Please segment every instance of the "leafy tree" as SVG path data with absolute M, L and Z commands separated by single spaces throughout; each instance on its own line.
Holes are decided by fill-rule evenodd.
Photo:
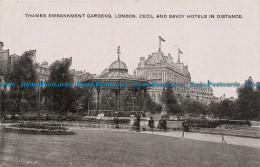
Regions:
M 177 100 L 176 98 L 172 87 L 167 87 L 163 89 L 162 94 L 161 101 L 164 106 L 165 104 L 165 106 L 167 113 L 172 114 L 177 114 L 182 112 L 182 111 L 178 103 L 177 104 Z
M 110 91 L 109 89 L 103 89 L 100 93 L 99 109 L 102 110 L 118 110 L 118 104 L 116 104 L 116 96 L 113 90 Z M 123 101 L 122 98 L 123 97 L 121 93 L 121 108 L 123 107 L 122 102 Z M 122 91 L 121 92 L 122 94 Z
M 146 111 L 152 112 L 150 113 L 153 114 L 160 113 L 162 109 L 162 105 L 153 101 L 151 96 L 149 96 L 151 95 L 147 93 L 146 98 Z
M 256 82 L 258 83 L 258 87 L 256 89 L 256 94 L 257 98 L 256 96 L 257 105 L 256 103 L 256 108 L 258 108 L 258 113 L 256 119 L 256 120 L 260 120 L 260 113 L 259 115 L 260 109 L 259 111 L 260 107 L 260 82 Z
M 120 110 L 123 111 L 134 111 L 132 110 L 141 111 L 148 111 L 152 113 L 157 113 L 161 111 L 161 105 L 154 102 L 148 93 L 146 93 L 145 98 L 144 100 L 144 92 L 137 91 L 135 95 L 135 110 L 133 107 L 133 92 L 128 90 L 121 90 L 120 93 Z M 118 100 L 116 104 L 116 96 L 114 91 L 113 90 L 109 91 L 109 89 L 103 89 L 100 96 L 100 104 L 99 108 L 102 110 L 118 110 Z M 144 103 L 145 100 L 145 105 Z
M 208 105 L 195 100 L 189 99 L 185 99 L 181 101 L 181 107 L 185 113 L 187 113 L 191 114 L 195 116 L 202 115 L 200 114 L 205 115 L 206 115 L 210 113 L 213 113 L 209 111 L 210 105 L 211 105 L 213 104 Z
M 22 54 L 22 55 L 14 65 L 13 69 L 11 69 L 10 74 L 10 79 L 15 85 L 16 86 L 12 87 L 11 86 L 10 99 L 15 106 L 13 112 L 14 110 L 13 115 L 21 110 L 21 100 L 24 99 L 28 104 L 26 108 L 29 106 L 34 107 L 36 106 L 36 95 L 37 95 L 35 87 L 30 87 L 22 86 L 22 82 L 33 83 L 31 82 L 35 83 L 36 81 L 36 68 L 34 64 L 33 63 L 33 56 L 34 52 L 32 51 L 27 51 Z
M 180 107 L 182 108 L 184 114 L 185 113 L 192 113 L 192 107 L 191 107 L 193 100 L 189 99 L 184 99 L 180 101 L 182 102 L 181 103 Z
M 257 89 L 251 86 L 246 85 L 249 84 L 253 84 L 254 82 L 252 78 L 250 76 L 249 79 L 245 81 L 245 82 L 242 86 L 238 88 L 237 92 L 238 96 L 238 100 L 236 102 L 237 108 L 236 119 L 253 119 L 259 117 L 260 106 L 259 93 L 259 88 Z
M 76 108 L 78 105 L 78 103 L 82 104 L 82 107 L 84 108 L 80 109 L 86 111 L 88 110 L 88 106 L 89 106 L 89 110 L 94 110 L 96 106 L 94 96 L 93 97 L 94 93 L 94 90 L 92 89 L 90 89 L 86 87 L 77 87 L 73 88 L 75 93 L 74 93 L 76 96 L 73 107 L 73 112 L 78 111 L 78 109 Z
M 72 63 L 72 58 L 65 58 L 67 59 L 63 59 L 60 61 L 58 60 L 53 63 L 50 67 L 50 74 L 49 78 L 48 83 L 59 84 L 64 84 L 61 86 L 56 86 L 46 87 L 45 92 L 44 90 L 45 95 L 49 98 L 49 102 L 53 105 L 58 109 L 60 110 L 60 116 L 65 112 L 69 111 L 73 111 L 73 103 L 76 99 L 75 98 L 75 92 L 71 86 L 71 85 L 73 81 L 73 76 L 70 72 L 69 69 Z
M 121 110 L 124 111 L 129 111 L 133 110 L 133 96 L 131 91 L 129 91 L 123 90 L 125 91 L 120 91 L 122 92 L 120 97 L 121 101 L 122 102 L 120 106 L 121 106 Z
M 213 114 L 214 116 L 218 116 L 219 112 L 218 114 L 218 109 L 219 103 L 213 102 L 212 101 L 209 105 L 208 110 L 208 114 Z
M 189 113 L 196 114 L 194 115 L 198 115 L 202 114 L 205 115 L 207 114 L 206 110 L 207 112 L 206 108 L 207 108 L 205 104 L 203 104 L 198 101 L 192 101 L 189 106 L 188 109 Z
M 147 91 L 144 97 L 144 91 L 137 91 L 135 97 L 136 97 L 135 104 L 135 110 L 141 111 L 150 112 L 151 114 L 160 113 L 162 109 L 162 105 L 155 102 L 152 98 L 148 92 Z
M 228 99 L 224 99 L 224 100 L 220 102 L 217 108 L 217 113 L 216 113 L 219 118 L 234 118 L 235 116 L 236 109 L 235 104 L 234 102 Z

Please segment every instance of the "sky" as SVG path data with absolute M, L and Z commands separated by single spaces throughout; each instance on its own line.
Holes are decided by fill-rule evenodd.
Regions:
M 16 54 L 20 55 L 27 50 L 37 50 L 36 55 L 36 60 L 40 63 L 44 61 L 51 63 L 58 59 L 65 57 L 72 57 L 73 61 L 71 69 L 84 70 L 93 74 L 99 74 L 113 62 L 117 60 L 117 47 L 121 46 L 121 60 L 125 62 L 129 70 L 129 74 L 133 74 L 134 69 L 137 67 L 141 57 L 147 57 L 158 50 L 159 40 L 158 35 L 167 41 L 162 43 L 162 50 L 166 55 L 170 53 L 176 62 L 178 58 L 178 47 L 182 51 L 181 60 L 184 64 L 189 66 L 189 71 L 191 74 L 191 80 L 195 82 L 206 82 L 209 80 L 216 83 L 220 82 L 229 83 L 237 82 L 242 83 L 251 75 L 255 81 L 260 81 L 260 1 L 256 0 L 242 0 L 238 1 L 226 0 L 189 0 L 185 1 L 177 0 L 170 1 L 166 0 L 157 0 L 151 1 L 145 0 L 139 0 L 133 1 L 127 0 L 111 1 L 113 0 L 83 1 L 70 1 L 66 0 L 62 2 L 58 0 L 54 1 L 10 0 L 0 0 L 0 41 L 4 42 L 4 49 L 9 49 L 11 54 Z M 167 15 L 223 15 L 227 14 L 232 15 L 242 15 L 243 18 L 238 19 L 202 18 L 184 18 L 180 19 L 166 18 L 139 18 L 140 14 L 151 14 L 155 16 L 158 14 Z M 24 14 L 111 14 L 113 19 L 93 18 L 47 18 L 26 18 Z M 214 95 L 218 97 L 224 94 L 228 97 L 236 97 L 236 88 L 214 88 Z M 115 18 L 114 16 L 120 14 L 135 14 L 137 18 L 132 19 L 122 18 Z

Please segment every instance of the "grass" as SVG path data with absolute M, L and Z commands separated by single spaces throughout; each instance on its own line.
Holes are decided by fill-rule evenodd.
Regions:
M 58 166 L 102 166 L 106 167 L 111 166 L 179 166 L 183 167 L 188 166 L 249 166 L 258 166 L 260 162 L 259 156 L 260 150 L 247 147 L 199 141 L 146 134 L 112 131 L 91 130 L 87 131 L 81 130 L 76 131 L 77 135 L 67 136 L 27 135 L 28 134 L 4 133 L 0 132 L 0 164 L 3 166 Z

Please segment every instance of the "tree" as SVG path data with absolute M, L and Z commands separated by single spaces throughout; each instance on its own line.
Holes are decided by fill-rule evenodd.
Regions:
M 131 91 L 129 91 L 123 90 L 125 91 L 121 91 L 121 95 L 120 97 L 121 101 L 121 105 L 120 106 L 122 107 L 120 107 L 122 111 L 129 111 L 133 110 L 133 96 Z
M 119 104 L 116 104 L 116 96 L 113 90 L 105 89 L 104 89 L 100 92 L 99 105 L 99 109 L 102 110 L 118 110 L 118 106 L 117 105 Z M 122 91 L 121 94 L 121 108 L 123 107 L 122 102 L 123 100 L 122 99 L 123 95 L 122 97 Z
M 171 87 L 165 87 L 167 88 L 163 88 L 161 100 L 163 105 L 165 105 L 165 106 L 167 113 L 172 114 L 177 114 L 181 112 L 182 111 L 178 103 L 177 104 L 177 100 L 174 94 L 173 88 Z
M 36 81 L 36 68 L 34 64 L 33 63 L 33 58 L 34 52 L 32 51 L 27 51 L 22 54 L 22 55 L 14 65 L 13 69 L 11 69 L 10 74 L 10 81 L 11 81 L 16 84 L 14 85 L 16 86 L 11 87 L 10 96 L 11 103 L 14 104 L 13 117 L 15 113 L 15 112 L 19 112 L 21 109 L 21 102 L 22 98 L 24 103 L 26 101 L 28 108 L 28 104 L 31 108 L 36 106 L 36 95 L 37 95 L 35 87 L 31 86 L 30 87 L 24 86 L 22 86 L 22 82 L 29 83 L 35 83 Z
M 189 99 L 183 99 L 182 101 L 181 99 L 181 103 L 180 107 L 182 108 L 184 114 L 185 113 L 191 113 L 192 111 L 192 107 L 191 107 L 193 100 Z
M 236 102 L 237 108 L 236 119 L 253 119 L 258 117 L 259 116 L 260 106 L 259 92 L 259 88 L 257 89 L 248 85 L 254 84 L 254 82 L 252 78 L 250 76 L 249 79 L 245 81 L 245 82 L 242 86 L 238 88 L 237 92 L 238 96 L 238 100 Z
M 259 111 L 260 107 L 260 82 L 257 82 L 258 86 L 256 89 L 256 96 L 257 96 L 256 100 L 257 98 L 256 102 L 257 100 L 256 108 L 258 108 L 258 113 L 256 117 L 256 120 L 260 120 L 260 113 L 259 115 L 260 109 Z
M 150 113 L 153 114 L 160 113 L 162 109 L 162 105 L 153 101 L 151 96 L 149 96 L 151 95 L 147 93 L 146 96 L 146 102 L 145 107 L 146 105 L 146 111 L 152 112 Z
M 208 114 L 213 114 L 213 115 L 218 117 L 218 109 L 219 103 L 217 103 L 213 101 L 213 102 L 210 103 L 208 109 Z
M 60 116 L 65 112 L 73 110 L 73 103 L 75 100 L 75 92 L 72 88 L 73 76 L 70 72 L 69 69 L 72 63 L 72 58 L 65 58 L 67 59 L 63 59 L 60 61 L 58 60 L 53 63 L 50 67 L 50 74 L 49 78 L 48 83 L 52 84 L 55 86 L 46 87 L 45 91 L 44 91 L 46 95 L 49 99 L 49 103 L 52 103 L 56 108 L 60 110 Z
M 235 117 L 236 107 L 234 102 L 228 99 L 224 99 L 224 100 L 220 102 L 217 108 L 217 113 L 216 113 L 219 118 L 227 118 L 231 119 L 229 118 L 233 119 Z
M 73 104 L 73 110 L 71 111 L 75 112 L 78 111 L 77 106 L 79 106 L 79 104 L 82 104 L 83 110 L 85 111 L 93 109 L 95 109 L 96 103 L 95 105 L 95 100 L 93 96 L 94 92 L 92 91 L 94 90 L 86 87 L 76 87 L 74 88 L 73 89 L 75 96 L 75 98 Z
M 144 97 L 144 91 L 136 91 L 135 96 L 135 108 L 132 107 L 134 106 L 133 101 L 134 101 L 133 96 L 134 96 L 132 91 L 126 90 L 122 90 L 121 88 L 120 93 L 120 110 L 123 111 L 135 111 L 133 110 L 140 111 L 147 111 L 153 113 L 157 113 L 161 111 L 161 105 L 154 102 L 148 93 L 145 94 L 145 100 Z M 99 108 L 102 110 L 118 110 L 118 100 L 116 104 L 116 97 L 115 92 L 119 93 L 118 92 L 118 88 L 117 90 L 111 90 L 111 93 L 109 89 L 103 89 L 100 95 L 100 101 Z

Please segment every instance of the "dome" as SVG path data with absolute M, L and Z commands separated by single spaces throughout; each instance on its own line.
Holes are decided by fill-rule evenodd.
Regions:
M 110 72 L 112 70 L 121 70 L 128 71 L 128 69 L 125 63 L 121 61 L 118 60 L 118 61 L 113 62 L 109 67 Z

